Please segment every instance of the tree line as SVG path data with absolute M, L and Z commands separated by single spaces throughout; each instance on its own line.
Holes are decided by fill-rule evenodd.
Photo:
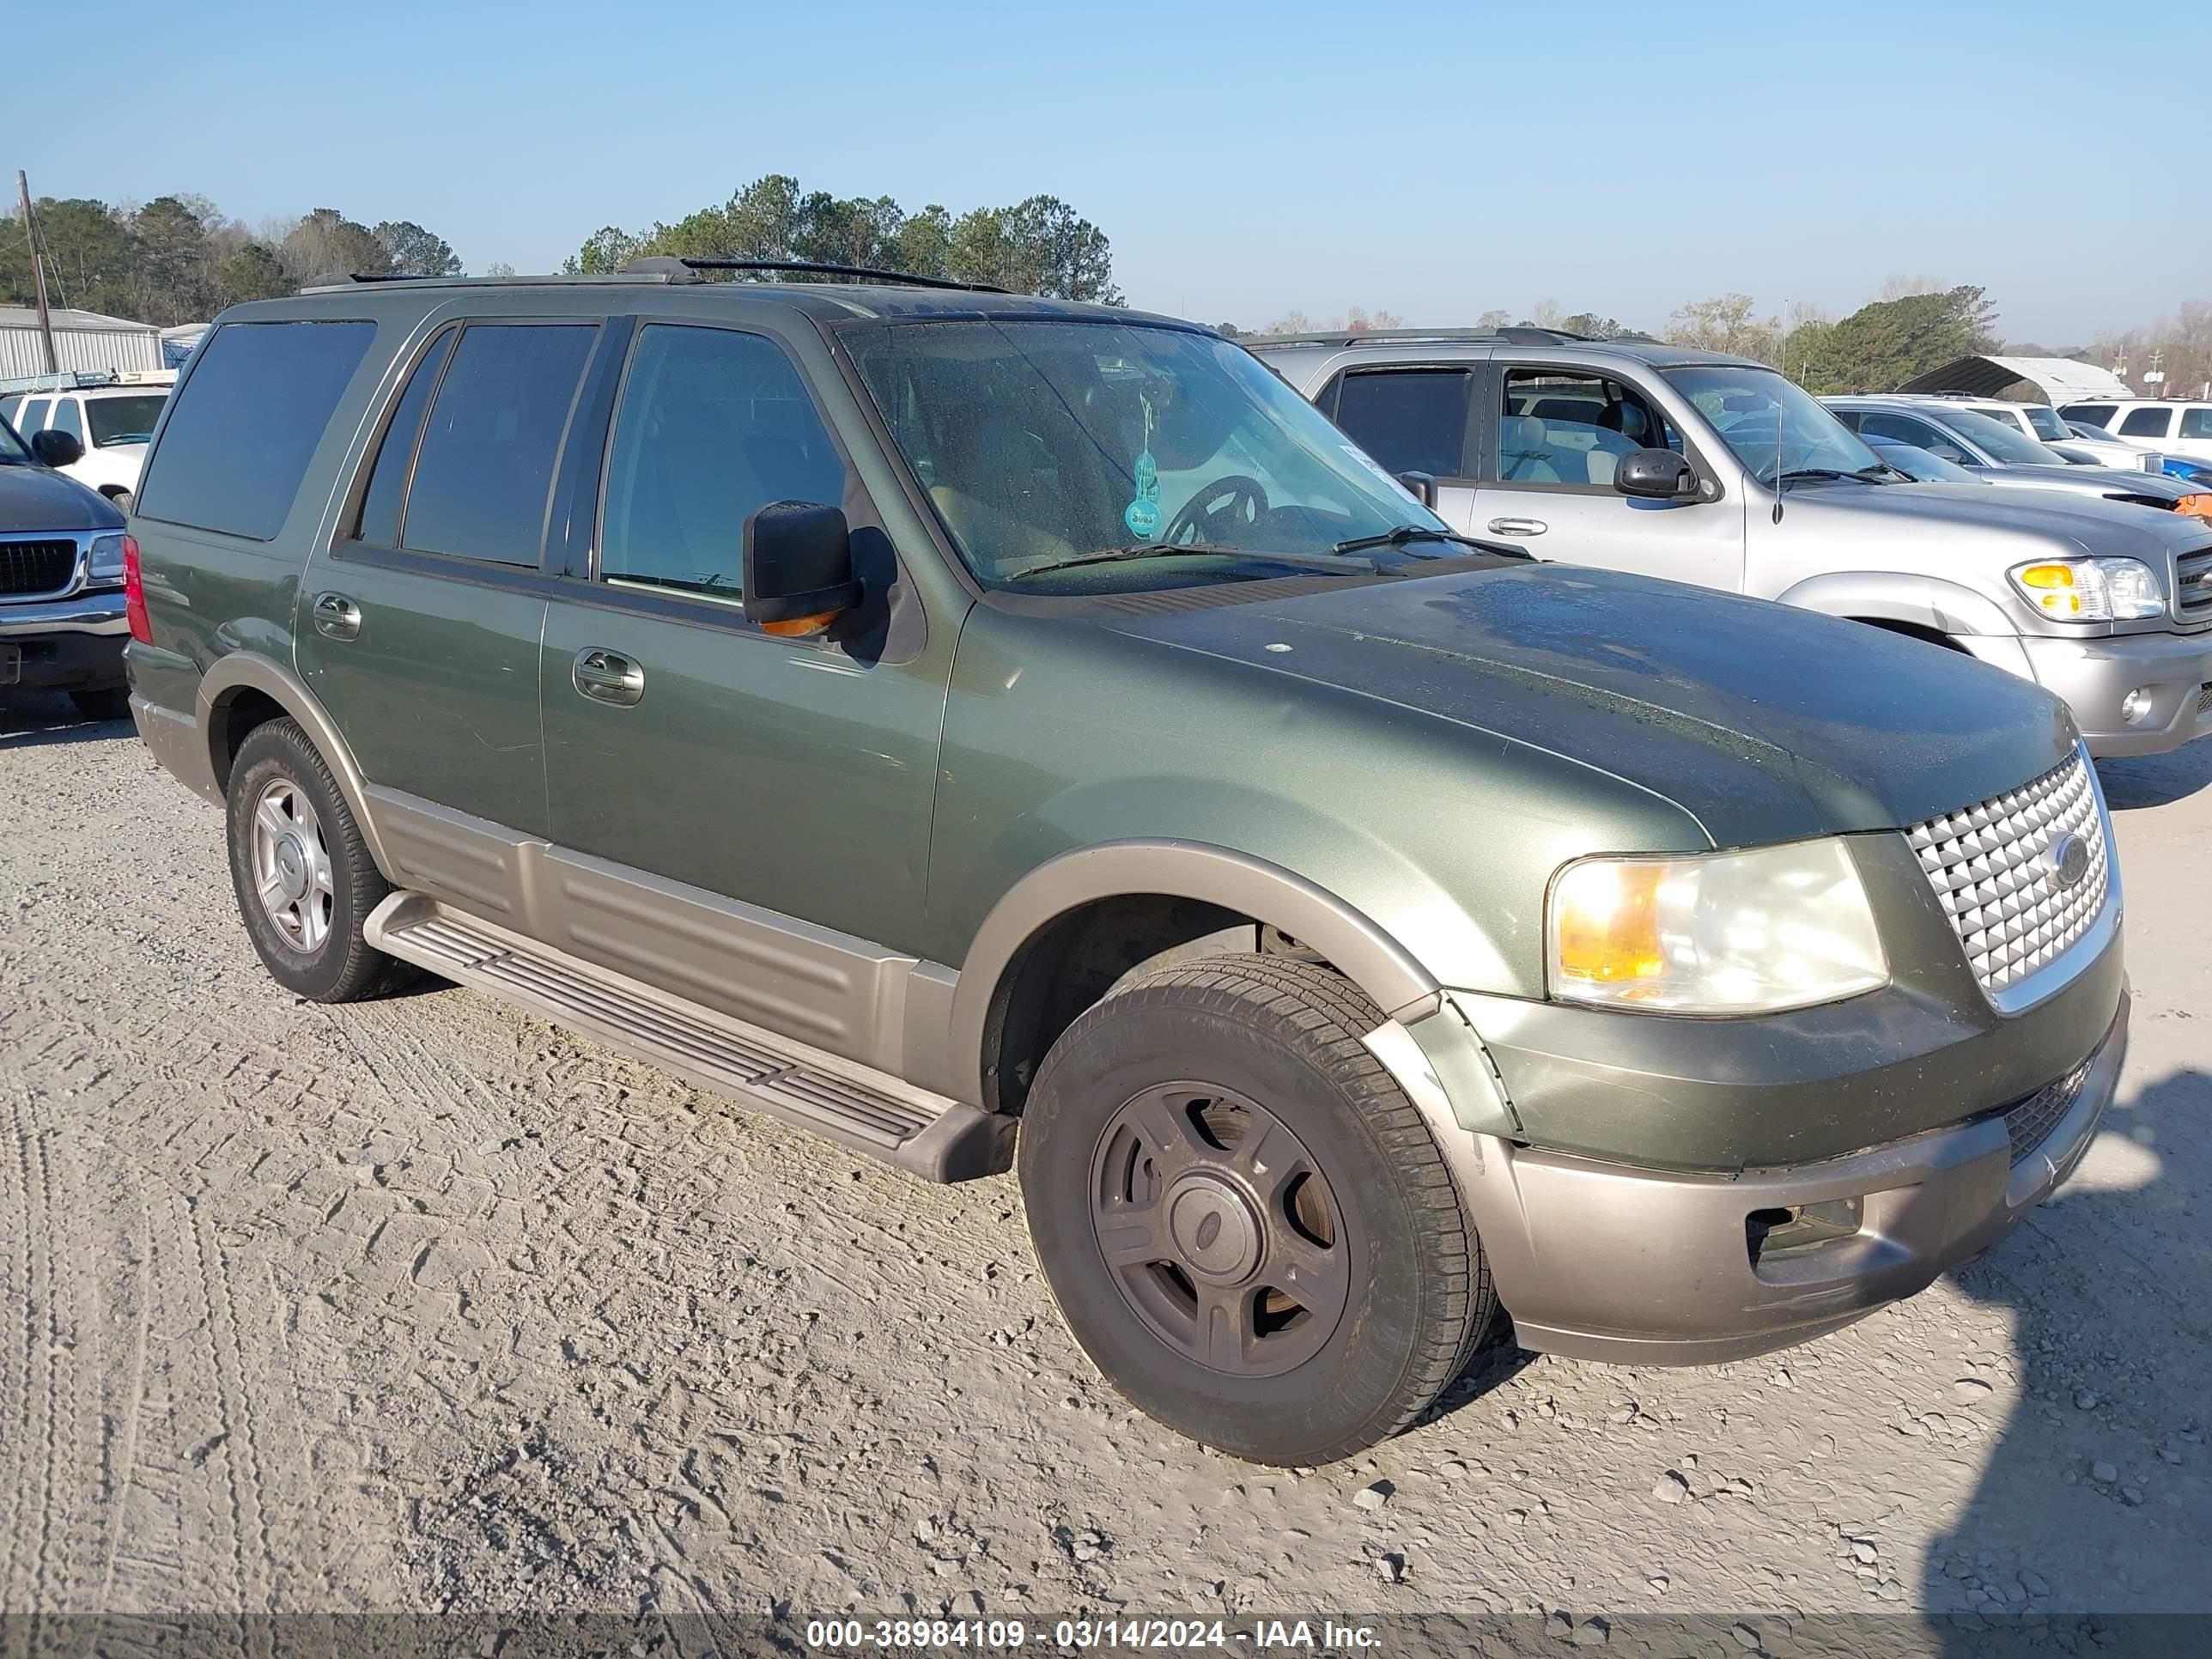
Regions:
M 412 221 L 355 222 L 336 209 L 319 208 L 297 218 L 275 218 L 253 228 L 226 216 L 204 196 L 179 194 L 159 197 L 141 205 L 111 204 L 88 198 L 40 198 L 33 207 L 51 303 L 166 326 L 205 319 L 227 305 L 289 294 L 307 283 L 354 273 L 459 275 L 463 265 L 446 240 Z M 30 305 L 35 296 L 27 235 L 19 217 L 0 224 L 0 303 Z
M 1123 300 L 1113 281 L 1110 244 L 1105 234 L 1058 198 L 1039 194 L 1007 207 L 976 207 L 957 215 L 937 203 L 910 212 L 890 197 L 837 198 L 824 191 L 806 191 L 793 176 L 770 173 L 742 186 L 722 204 L 708 204 L 678 221 L 631 232 L 610 224 L 591 235 L 563 266 L 570 273 L 611 272 L 642 256 L 664 256 L 801 261 L 889 269 L 915 275 L 987 284 L 1015 292 L 1116 305 Z

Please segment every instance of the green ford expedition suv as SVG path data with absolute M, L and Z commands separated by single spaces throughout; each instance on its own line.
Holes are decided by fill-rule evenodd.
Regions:
M 1720 1360 L 1807 1340 L 1913 1291 L 1993 1241 L 2072 1170 L 2112 1093 L 2126 1039 L 2120 888 L 2100 792 L 2063 705 L 1975 660 L 1791 608 L 1492 550 L 1458 538 L 1267 369 L 1207 331 L 1159 318 L 915 283 L 711 281 L 678 265 L 601 279 L 360 283 L 226 312 L 187 369 L 153 446 L 134 520 L 129 665 L 138 729 L 171 772 L 224 808 L 243 921 L 271 975 L 297 994 L 342 1002 L 422 969 L 539 1012 L 768 1114 L 939 1181 L 1018 1169 L 1039 1259 L 1076 1337 L 1127 1396 L 1187 1435 L 1248 1458 L 1304 1465 L 1346 1455 L 1409 1424 L 1452 1378 L 1501 1304 L 1524 1346 L 1638 1363 Z

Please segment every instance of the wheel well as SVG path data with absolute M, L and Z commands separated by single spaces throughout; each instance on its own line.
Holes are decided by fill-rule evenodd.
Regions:
M 1851 619 L 1869 626 L 1914 639 L 1952 651 L 1963 653 L 1964 649 L 1956 641 L 1937 629 L 1920 624 L 1884 618 L 1856 617 Z
M 1253 951 L 1320 959 L 1294 939 L 1244 914 L 1209 902 L 1170 895 L 1133 894 L 1099 899 L 1064 913 L 1038 931 L 1017 953 L 1000 982 L 986 1023 L 983 1077 L 986 1109 L 1018 1113 L 1040 1062 L 1067 1026 L 1134 971 L 1186 958 Z
M 271 696 L 250 687 L 242 687 L 216 704 L 211 712 L 210 756 L 217 787 L 227 792 L 228 780 L 238 750 L 254 727 L 272 720 L 287 717 L 289 712 Z
M 126 486 L 112 484 L 100 487 L 99 493 L 111 501 L 119 495 L 129 493 Z

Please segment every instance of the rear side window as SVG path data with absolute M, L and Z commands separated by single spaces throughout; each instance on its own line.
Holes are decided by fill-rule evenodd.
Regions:
M 2164 409 L 2136 409 L 2127 412 L 2118 429 L 2122 435 L 2161 437 L 2166 435 L 2170 422 L 2171 411 Z
M 1467 431 L 1472 402 L 1473 375 L 1466 370 L 1438 368 L 1357 372 L 1347 374 L 1340 386 L 1335 410 L 1336 423 L 1389 472 L 1423 471 L 1441 477 L 1463 477 L 1468 471 L 1464 459 Z
M 30 401 L 24 406 L 22 424 L 21 429 L 26 437 L 45 428 L 47 414 L 51 405 L 52 399 L 41 398 Z
M 78 400 L 72 398 L 63 398 L 57 400 L 51 421 L 52 428 L 83 441 L 83 427 Z
M 24 400 L 20 395 L 0 398 L 0 422 L 3 422 L 11 426 L 15 425 L 16 415 Z
M 598 332 L 597 325 L 471 325 L 463 331 L 429 408 L 406 498 L 400 533 L 401 544 L 412 550 L 509 565 L 535 567 L 539 563 L 548 498 L 571 405 Z
M 331 416 L 373 340 L 376 325 L 368 321 L 302 321 L 225 325 L 205 341 L 149 465 L 137 501 L 140 516 L 266 542 L 279 534 Z
M 698 327 L 650 325 L 642 330 L 631 365 L 610 450 L 600 566 L 609 583 L 675 589 L 700 596 L 735 600 L 742 596 L 742 529 L 748 515 L 771 501 L 791 500 L 840 505 L 844 496 L 844 466 L 796 371 L 776 344 L 757 335 Z
M 435 388 L 458 331 L 448 329 L 439 336 L 414 370 L 386 428 L 355 528 L 355 538 L 385 546 L 398 545 L 401 506 L 429 396 Z
M 2112 405 L 2091 404 L 2064 406 L 2061 412 L 2066 419 L 2103 428 L 2109 427 L 2115 411 Z

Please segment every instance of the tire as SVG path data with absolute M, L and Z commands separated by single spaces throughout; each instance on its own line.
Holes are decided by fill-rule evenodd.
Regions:
M 130 718 L 129 695 L 127 686 L 92 690 L 73 690 L 67 694 L 79 714 L 88 720 L 104 722 Z
M 323 759 L 295 721 L 282 717 L 254 727 L 239 749 L 227 792 L 228 841 L 234 890 L 247 933 L 270 976 L 299 996 L 321 1002 L 343 1002 L 383 995 L 415 976 L 413 969 L 370 947 L 362 933 L 368 916 L 392 890 L 376 868 L 349 809 Z M 280 886 L 274 898 L 291 902 L 281 906 L 262 896 L 273 877 Z M 287 835 L 294 840 L 289 867 L 281 844 Z M 272 833 L 257 838 L 258 817 Z
M 1310 1467 L 1348 1456 L 1410 1425 L 1459 1373 L 1491 1316 L 1496 1299 L 1480 1244 L 1425 1120 L 1359 1039 L 1383 1017 L 1352 984 L 1321 963 L 1243 954 L 1170 966 L 1139 977 L 1079 1016 L 1046 1055 L 1024 1112 L 1018 1166 L 1031 1232 L 1045 1274 L 1073 1334 L 1109 1381 L 1136 1406 L 1188 1437 L 1254 1462 Z

